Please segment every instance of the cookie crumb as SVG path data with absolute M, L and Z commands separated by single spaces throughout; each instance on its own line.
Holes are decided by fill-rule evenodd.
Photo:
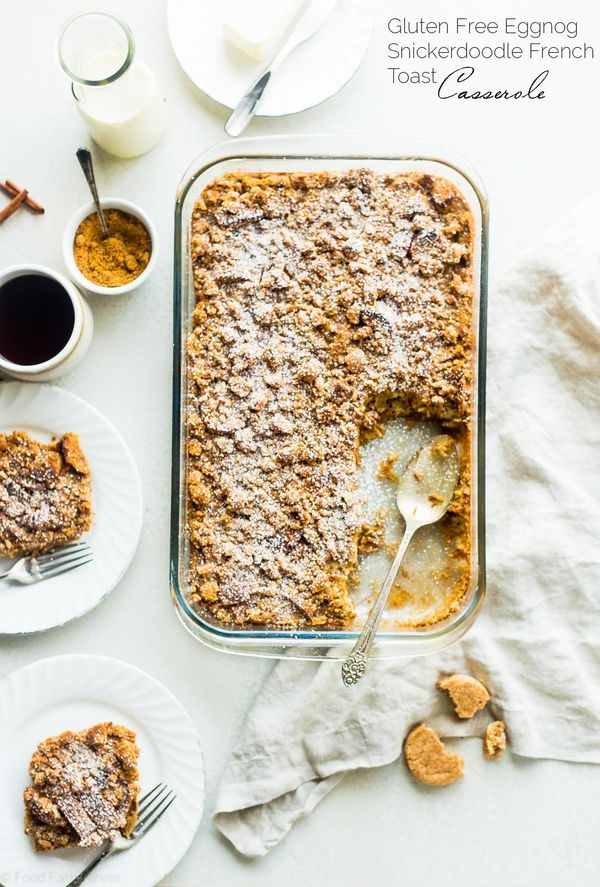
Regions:
M 384 546 L 385 540 L 385 514 L 383 510 L 379 510 L 372 522 L 363 524 L 360 529 L 357 543 L 359 553 L 367 553 L 379 550 Z
M 488 691 L 481 682 L 469 675 L 453 674 L 440 679 L 437 684 L 438 688 L 447 691 L 454 706 L 456 714 L 459 718 L 469 718 L 485 707 L 490 697 Z
M 410 732 L 405 742 L 404 751 L 405 758 L 408 768 L 416 779 L 425 784 L 435 786 L 444 786 L 453 783 L 464 775 L 464 760 L 460 755 L 448 753 L 436 732 L 423 723 Z
M 489 758 L 497 758 L 504 752 L 507 743 L 505 723 L 502 721 L 494 721 L 487 726 L 483 739 L 483 748 L 485 756 Z
M 397 483 L 399 479 L 398 475 L 394 469 L 394 465 L 398 461 L 399 457 L 398 453 L 394 452 L 389 452 L 386 456 L 380 463 L 376 475 L 377 479 L 384 480 L 389 480 L 395 483 Z

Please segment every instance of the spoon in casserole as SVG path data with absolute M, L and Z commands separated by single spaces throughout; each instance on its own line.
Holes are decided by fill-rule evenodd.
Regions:
M 396 553 L 394 560 L 378 594 L 368 618 L 352 651 L 342 664 L 342 679 L 346 686 L 354 685 L 364 676 L 368 659 L 382 614 L 406 551 L 414 534 L 420 527 L 435 523 L 443 517 L 453 497 L 459 476 L 459 454 L 455 441 L 448 435 L 438 435 L 420 448 L 407 465 L 398 483 L 396 500 L 398 509 L 405 521 L 405 531 Z

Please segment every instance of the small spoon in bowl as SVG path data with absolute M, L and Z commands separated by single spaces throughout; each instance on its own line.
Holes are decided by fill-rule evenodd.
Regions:
M 104 239 L 108 238 L 110 235 L 105 216 L 100 203 L 98 195 L 91 153 L 87 148 L 79 148 L 76 153 L 78 159 L 91 192 L 92 196 L 100 222 Z
M 405 521 L 405 531 L 390 569 L 373 605 L 371 612 L 353 649 L 342 665 L 342 680 L 347 687 L 356 684 L 364 675 L 369 654 L 373 644 L 380 619 L 407 548 L 416 530 L 423 526 L 435 523 L 444 515 L 453 497 L 458 480 L 460 467 L 458 450 L 455 441 L 448 435 L 438 435 L 420 448 L 410 461 L 399 480 L 396 499 L 398 508 Z

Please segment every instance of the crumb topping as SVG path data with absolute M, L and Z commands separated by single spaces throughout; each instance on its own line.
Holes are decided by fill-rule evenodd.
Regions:
M 188 343 L 188 529 L 191 548 L 190 578 L 192 605 L 224 623 L 266 625 L 283 628 L 349 626 L 355 613 L 349 590 L 361 528 L 361 502 L 357 493 L 357 456 L 360 440 L 379 431 L 386 417 L 393 414 L 436 419 L 460 435 L 468 425 L 471 410 L 472 218 L 464 199 L 450 182 L 424 174 L 385 175 L 362 169 L 337 173 L 228 174 L 205 188 L 192 216 L 192 261 L 197 302 Z
M 90 469 L 76 434 L 68 433 L 55 443 L 43 444 L 21 431 L 15 431 L 10 435 L 0 435 L 0 556 L 15 557 L 26 554 L 38 554 L 55 546 L 74 541 L 90 528 L 92 520 Z
M 119 834 L 130 835 L 135 823 L 139 790 L 137 763 L 139 752 L 134 731 L 111 723 L 103 723 L 78 733 L 66 732 L 46 740 L 39 745 L 31 760 L 29 771 L 32 783 L 24 792 L 25 811 L 25 833 L 35 839 L 36 850 L 44 851 L 73 846 L 88 847 L 97 846 Z

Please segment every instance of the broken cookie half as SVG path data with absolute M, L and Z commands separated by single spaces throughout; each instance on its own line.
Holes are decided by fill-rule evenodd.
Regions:
M 470 718 L 485 707 L 490 698 L 488 691 L 481 682 L 469 675 L 459 674 L 453 674 L 441 678 L 437 684 L 438 688 L 448 692 L 458 718 Z
M 487 725 L 483 739 L 483 748 L 485 756 L 489 758 L 497 758 L 502 754 L 506 747 L 507 742 L 505 725 L 503 721 L 495 721 Z
M 435 731 L 423 723 L 410 732 L 405 742 L 404 751 L 405 758 L 408 768 L 416 779 L 425 784 L 435 786 L 444 786 L 453 783 L 464 775 L 464 760 L 460 755 L 447 753 L 443 743 Z

